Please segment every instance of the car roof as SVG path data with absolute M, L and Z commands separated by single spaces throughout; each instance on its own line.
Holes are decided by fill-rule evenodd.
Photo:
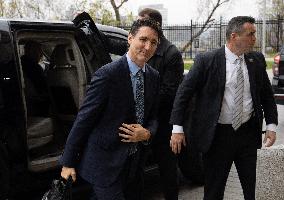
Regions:
M 29 23 L 38 23 L 55 24 L 74 24 L 70 21 L 66 20 L 67 21 L 61 20 L 40 20 L 36 19 L 22 18 L 0 18 L 0 21 L 4 21 L 12 23 L 20 23 L 24 24 Z
M 27 25 L 38 26 L 51 26 L 71 28 L 75 28 L 74 24 L 72 21 L 64 20 L 45 20 L 29 19 L 23 18 L 25 19 L 19 18 L 20 19 L 16 18 L 11 19 L 7 18 L 0 18 L 0 24 L 4 22 L 8 23 L 14 26 L 23 26 Z M 100 30 L 109 35 L 115 35 L 123 38 L 127 37 L 128 33 L 126 30 L 116 27 L 105 25 L 95 23 L 99 30 Z
M 125 39 L 127 38 L 128 34 L 128 32 L 126 30 L 116 27 L 106 25 L 98 24 L 96 22 L 96 25 L 98 29 L 106 34 L 111 36 L 111 35 Z

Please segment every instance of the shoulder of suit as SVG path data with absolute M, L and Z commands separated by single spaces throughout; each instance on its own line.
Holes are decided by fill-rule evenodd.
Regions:
M 116 73 L 117 70 L 119 70 L 121 65 L 125 62 L 127 62 L 126 57 L 124 60 L 123 55 L 122 57 L 116 60 L 106 64 L 99 68 L 95 73 L 98 74 L 109 74 Z
M 172 49 L 176 51 L 178 51 L 177 47 L 164 37 L 162 39 L 161 37 L 160 43 L 155 54 L 161 56 L 162 56 L 166 53 L 170 51 Z
M 260 52 L 256 51 L 252 51 L 248 53 L 245 55 L 252 56 L 257 56 L 264 57 L 264 55 Z
M 159 72 L 148 64 L 146 62 L 146 66 L 145 66 L 149 72 L 153 74 L 154 75 L 159 75 Z
M 219 55 L 222 54 L 222 49 L 215 49 L 215 50 L 203 52 L 196 55 L 197 58 L 207 59 L 211 59 L 217 56 L 221 56 Z

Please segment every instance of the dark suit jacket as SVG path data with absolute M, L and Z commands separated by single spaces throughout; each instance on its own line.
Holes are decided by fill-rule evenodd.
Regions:
M 159 104 L 159 108 L 158 115 L 159 125 L 157 133 L 156 142 L 169 143 L 169 138 L 171 135 L 171 131 L 172 127 L 169 123 L 171 113 L 173 104 L 177 89 L 183 78 L 184 64 L 181 54 L 175 45 L 170 42 L 164 37 L 162 37 L 159 45 L 154 55 L 147 63 L 154 68 L 159 72 L 160 78 L 160 87 Z M 153 145 L 157 145 L 154 142 Z
M 194 98 L 194 103 L 195 107 L 191 109 L 192 113 L 190 126 L 188 131 L 190 135 L 188 135 L 190 142 L 194 144 L 201 152 L 207 152 L 213 140 L 221 109 L 224 94 L 226 77 L 226 70 L 225 49 L 223 46 L 222 48 L 197 56 L 194 63 L 193 67 L 185 77 L 178 90 L 175 100 L 170 123 L 178 125 L 182 125 L 187 117 L 185 111 L 190 101 Z M 245 54 L 245 60 L 248 70 L 251 94 L 252 98 L 254 111 L 256 118 L 256 131 L 258 146 L 259 149 L 261 146 L 261 136 L 262 130 L 263 112 L 267 124 L 273 123 L 277 124 L 277 110 L 268 76 L 266 72 L 266 65 L 264 57 L 261 53 L 253 52 Z
M 125 54 L 123 57 L 98 69 L 92 79 L 83 104 L 81 107 L 71 131 L 68 137 L 63 156 L 61 159 L 61 164 L 70 167 L 77 167 L 80 175 L 86 180 L 91 183 L 100 185 L 102 187 L 110 185 L 116 181 L 118 176 L 121 171 L 128 156 L 129 143 L 123 143 L 118 135 L 119 131 L 118 129 L 122 123 L 136 123 L 134 100 L 133 92 L 129 68 Z M 157 122 L 156 118 L 159 87 L 159 76 L 157 71 L 146 64 L 145 81 L 145 97 L 144 120 L 143 127 L 151 131 L 151 135 L 155 134 L 157 127 Z

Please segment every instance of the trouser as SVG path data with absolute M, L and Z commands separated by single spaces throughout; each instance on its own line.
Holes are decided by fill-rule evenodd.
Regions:
M 144 186 L 143 171 L 144 163 L 142 163 L 140 156 L 140 150 L 133 155 L 129 156 L 125 163 L 124 168 L 118 178 L 116 182 L 111 185 L 107 187 L 101 187 L 97 185 L 93 185 L 93 192 L 91 196 L 90 200 L 142 200 L 143 198 L 143 190 Z
M 9 174 L 8 157 L 8 153 L 5 145 L 1 140 L 1 135 L 0 137 L 0 170 L 1 168 L 0 175 L 0 199 L 4 199 L 8 198 L 9 184 L 10 186 L 9 179 Z
M 257 136 L 254 120 L 252 119 L 245 123 L 235 132 L 231 125 L 224 125 L 218 124 L 216 130 L 213 142 L 208 152 L 203 155 L 205 175 L 204 196 L 204 200 L 222 200 L 223 198 L 227 179 L 233 162 L 235 163 L 238 174 L 242 187 L 245 200 L 255 200 L 255 189 L 256 169 L 257 147 Z
M 167 123 L 160 123 L 159 128 L 157 133 L 152 144 L 152 149 L 154 156 L 154 157 L 157 162 L 159 169 L 162 187 L 164 196 L 166 200 L 178 200 L 178 186 L 177 163 L 177 157 L 172 151 L 169 144 L 170 142 L 170 138 L 172 130 L 172 126 Z
M 178 198 L 178 186 L 177 165 L 177 159 L 173 152 L 171 150 L 168 143 L 168 145 L 160 145 L 155 147 L 153 151 L 155 156 L 155 161 L 156 159 L 159 169 L 162 186 L 164 196 L 166 200 L 177 200 Z

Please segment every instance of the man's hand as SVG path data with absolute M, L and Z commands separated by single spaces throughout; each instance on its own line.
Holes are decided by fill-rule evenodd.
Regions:
M 170 142 L 170 146 L 172 149 L 172 150 L 175 154 L 179 154 L 181 151 L 182 145 L 186 146 L 186 142 L 184 133 L 172 133 L 171 139 Z
M 265 147 L 269 147 L 273 145 L 275 143 L 276 139 L 276 132 L 267 130 L 265 134 L 265 136 L 263 142 Z
M 76 173 L 75 168 L 71 168 L 63 166 L 62 169 L 61 173 L 61 177 L 65 179 L 66 181 L 70 175 L 71 176 L 74 183 L 76 180 Z
M 123 123 L 121 127 L 119 127 L 120 133 L 119 131 L 119 136 L 122 137 L 121 141 L 124 142 L 136 142 L 145 141 L 149 139 L 151 135 L 149 131 L 141 126 L 140 124 L 127 124 Z

